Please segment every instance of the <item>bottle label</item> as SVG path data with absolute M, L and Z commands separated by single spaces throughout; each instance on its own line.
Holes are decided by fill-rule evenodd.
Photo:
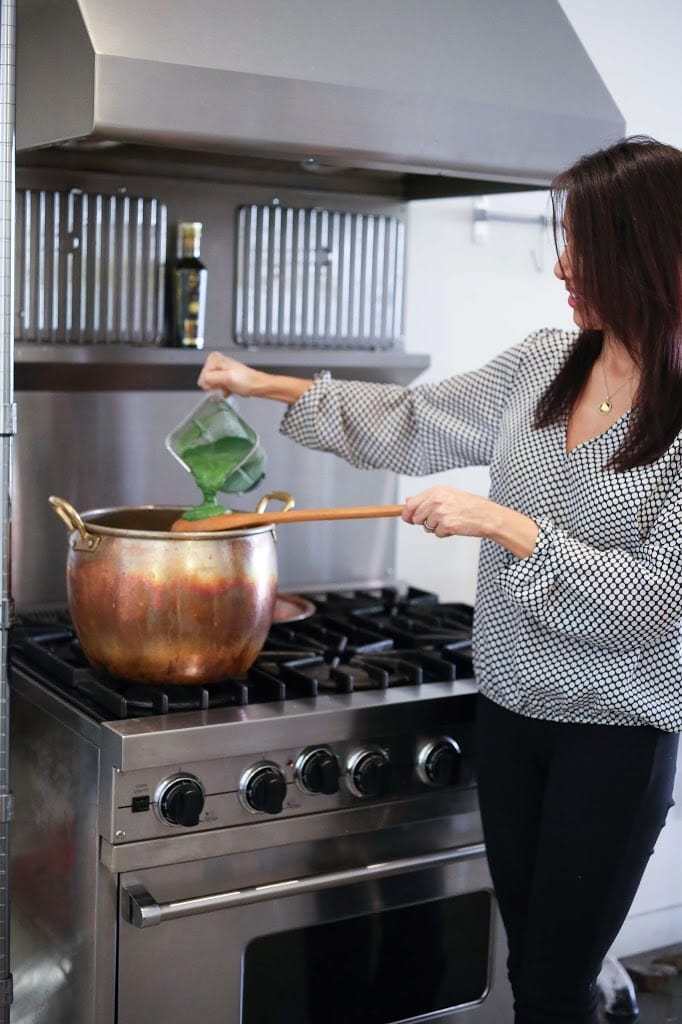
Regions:
M 193 269 L 176 269 L 176 276 L 178 342 L 183 346 L 201 348 L 204 343 L 205 305 L 206 297 L 206 283 L 207 273 L 205 269 Z

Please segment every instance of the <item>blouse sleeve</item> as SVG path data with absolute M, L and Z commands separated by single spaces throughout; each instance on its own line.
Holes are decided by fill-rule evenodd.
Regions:
M 503 410 L 524 351 L 524 343 L 503 353 L 479 370 L 462 374 L 438 383 L 420 385 L 411 389 L 395 385 L 333 380 L 328 372 L 319 373 L 313 386 L 285 412 L 280 429 L 287 436 L 306 447 L 335 453 L 359 468 L 385 468 L 411 475 L 423 475 L 465 465 L 487 465 L 490 461 Z
M 540 530 L 534 551 L 525 559 L 512 561 L 500 573 L 498 581 L 505 596 L 554 633 L 581 639 L 607 649 L 635 649 L 656 641 L 665 634 L 682 628 L 682 477 L 678 476 L 649 534 L 632 553 L 619 549 L 602 550 L 577 540 L 547 519 L 538 519 Z

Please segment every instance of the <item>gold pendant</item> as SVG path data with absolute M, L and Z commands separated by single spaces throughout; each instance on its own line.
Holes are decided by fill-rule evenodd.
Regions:
M 599 413 L 606 415 L 611 411 L 612 407 L 612 403 L 607 399 L 606 399 L 600 403 L 599 408 Z

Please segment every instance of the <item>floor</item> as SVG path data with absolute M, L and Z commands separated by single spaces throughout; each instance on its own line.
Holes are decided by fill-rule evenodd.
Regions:
M 682 1024 L 682 973 L 677 973 L 662 984 L 660 990 L 655 992 L 642 991 L 638 986 L 637 997 L 640 1012 L 636 1024 L 678 1024 Z M 630 965 L 638 967 L 654 962 L 659 955 L 673 952 L 679 956 L 681 950 L 679 945 L 642 954 L 636 957 L 624 958 L 620 961 L 626 968 Z M 620 1021 L 624 1024 L 635 1024 L 632 1018 L 604 1017 L 611 1024 Z

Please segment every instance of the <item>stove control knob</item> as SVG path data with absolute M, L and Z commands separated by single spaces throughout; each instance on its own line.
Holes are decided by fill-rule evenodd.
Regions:
M 204 806 L 205 796 L 203 788 L 199 780 L 193 776 L 183 776 L 169 780 L 163 787 L 158 799 L 158 809 L 163 820 L 169 824 L 186 827 L 193 827 L 197 825 Z
M 247 809 L 253 812 L 260 812 L 270 814 L 277 814 L 282 811 L 287 790 L 286 780 L 284 774 L 276 764 L 264 763 L 250 768 L 242 777 L 240 784 L 240 796 Z
M 377 748 L 359 750 L 351 759 L 348 766 L 348 783 L 352 792 L 359 796 L 377 799 L 385 796 L 390 792 L 392 779 L 392 767 L 388 756 L 385 751 Z
M 330 795 L 339 791 L 340 766 L 337 757 L 329 750 L 325 748 L 317 748 L 302 753 L 296 763 L 296 777 L 299 784 L 305 791 L 316 794 L 323 794 Z
M 417 770 L 420 778 L 426 784 L 432 787 L 441 788 L 456 785 L 459 781 L 461 765 L 461 750 L 457 742 L 449 737 L 441 737 L 426 744 L 419 753 Z

